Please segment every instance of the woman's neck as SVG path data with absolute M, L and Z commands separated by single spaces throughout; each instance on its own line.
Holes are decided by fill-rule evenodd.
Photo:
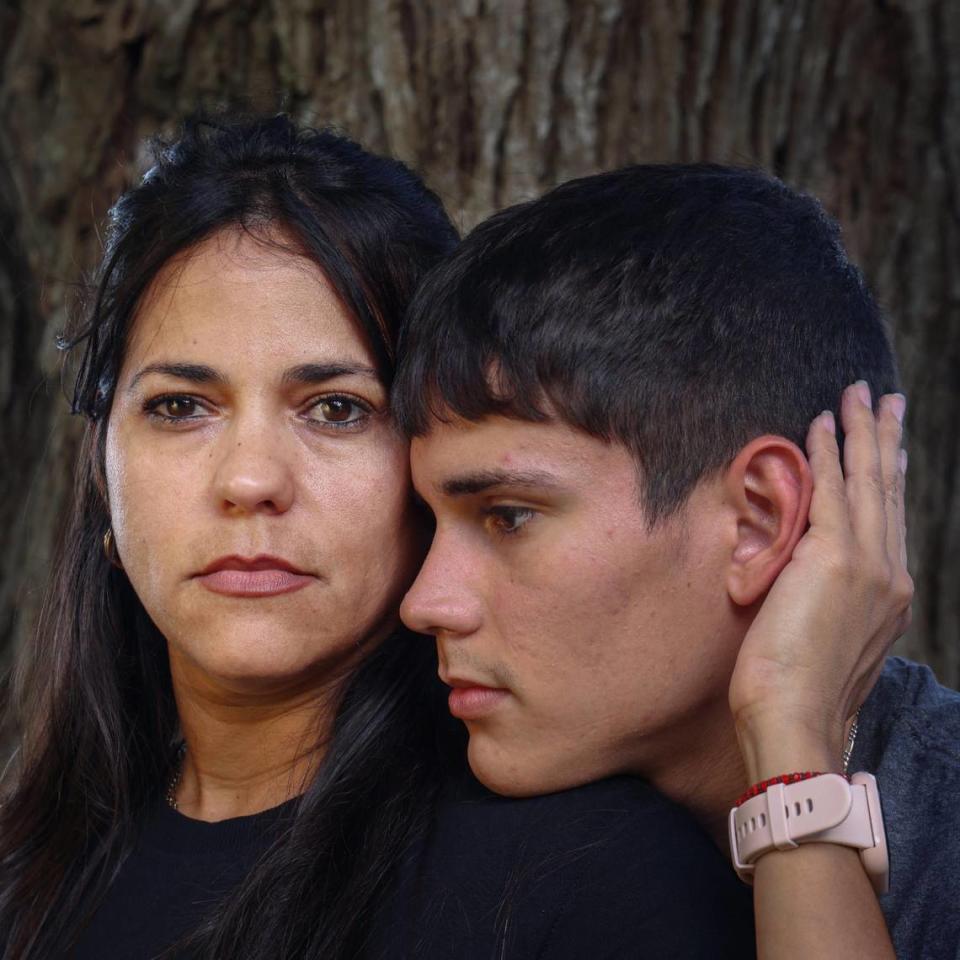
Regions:
M 302 793 L 323 758 L 343 688 L 344 674 L 297 686 L 254 690 L 228 689 L 171 657 L 173 685 L 186 747 L 174 793 L 178 811 L 191 818 L 212 822 L 262 812 Z

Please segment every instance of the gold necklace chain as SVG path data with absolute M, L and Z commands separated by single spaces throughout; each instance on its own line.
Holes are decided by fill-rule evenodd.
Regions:
M 174 764 L 174 770 L 167 785 L 165 796 L 166 801 L 169 807 L 174 810 L 178 810 L 178 803 L 176 797 L 176 793 L 182 779 L 184 760 L 186 749 L 186 743 L 182 742 L 178 748 Z

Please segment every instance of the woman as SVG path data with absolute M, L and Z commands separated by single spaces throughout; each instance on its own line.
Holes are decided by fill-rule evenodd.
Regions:
M 71 530 L 33 656 L 20 678 L 24 739 L 0 822 L 0 929 L 7 957 L 150 956 L 165 948 L 211 957 L 414 955 L 420 948 L 393 939 L 404 915 L 408 934 L 439 925 L 453 937 L 480 925 L 505 944 L 508 925 L 532 924 L 543 904 L 511 874 L 544 867 L 543 850 L 513 864 L 519 843 L 488 865 L 492 887 L 457 900 L 460 928 L 436 904 L 443 885 L 466 887 L 447 860 L 423 852 L 424 835 L 463 835 L 462 809 L 482 805 L 458 777 L 463 745 L 436 700 L 430 646 L 396 633 L 396 609 L 426 543 L 409 495 L 405 445 L 390 422 L 387 400 L 398 320 L 421 275 L 457 241 L 439 203 L 408 170 L 330 134 L 301 131 L 282 117 L 248 124 L 189 124 L 181 141 L 160 151 L 152 172 L 117 204 L 89 322 L 67 342 L 84 350 L 73 406 L 89 418 Z M 559 859 L 585 857 L 584 820 L 610 799 L 602 787 L 577 796 L 494 809 L 508 842 L 546 810 L 568 842 Z M 674 811 L 657 825 L 669 847 L 715 870 L 694 830 Z M 699 913 L 704 935 L 730 910 L 745 918 L 750 904 L 712 881 L 717 914 Z M 467 957 L 469 949 L 435 941 L 422 955 Z M 432 895 L 412 899 L 406 894 L 425 881 Z M 678 940 L 690 932 L 666 916 Z M 490 840 L 477 836 L 468 854 Z M 199 862 L 202 875 L 183 878 Z
M 457 239 L 437 199 L 403 165 L 371 155 L 336 135 L 304 132 L 280 118 L 228 127 L 191 123 L 179 143 L 158 149 L 156 166 L 112 211 L 111 234 L 87 324 L 68 341 L 84 349 L 73 406 L 89 418 L 72 522 L 34 654 L 21 679 L 23 736 L 15 788 L 2 809 L 2 905 L 8 957 L 55 957 L 87 923 L 163 793 L 188 816 L 215 821 L 261 811 L 303 792 L 289 837 L 237 891 L 215 932 L 202 937 L 210 955 L 272 956 L 281 930 L 292 954 L 350 956 L 388 868 L 427 811 L 443 751 L 423 749 L 437 728 L 424 684 L 433 672 L 426 643 L 384 643 L 424 540 L 406 490 L 406 447 L 384 411 L 397 320 L 420 277 Z M 174 369 L 193 336 L 190 317 L 167 313 L 173 291 L 202 292 L 210 269 L 231 269 L 235 312 L 264 290 L 267 297 L 210 348 L 232 380 L 217 382 L 217 371 Z M 264 506 L 248 465 L 257 459 L 255 418 L 278 414 L 255 393 L 261 371 L 290 378 L 270 396 L 282 406 L 300 479 L 284 472 L 281 483 L 305 483 L 294 510 L 287 510 L 282 489 Z M 202 473 L 222 501 L 207 516 L 186 506 L 206 461 L 205 427 L 184 433 L 175 422 L 188 401 L 167 395 L 215 388 L 221 410 L 241 401 L 248 434 L 225 435 L 219 471 Z M 257 758 L 240 782 L 229 774 L 236 750 Z M 211 235 L 207 259 L 176 256 Z M 242 859 L 224 885 L 242 880 L 251 861 Z M 264 898 L 298 907 L 264 911 Z M 189 306 L 221 313 L 223 305 L 214 301 Z M 282 514 L 282 530 L 264 520 Z M 152 499 L 136 498 L 146 482 Z

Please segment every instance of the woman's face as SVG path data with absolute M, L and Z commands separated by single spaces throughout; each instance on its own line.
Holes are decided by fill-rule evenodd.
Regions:
M 395 623 L 395 611 L 421 556 L 421 541 L 410 505 L 407 444 L 393 428 L 370 348 L 315 263 L 235 230 L 227 229 L 171 262 L 156 276 L 136 316 L 109 419 L 106 446 L 106 472 L 113 529 L 122 565 L 143 605 L 168 642 L 174 676 L 190 673 L 229 688 L 264 690 L 323 683 L 361 657 L 360 645 L 380 640 Z

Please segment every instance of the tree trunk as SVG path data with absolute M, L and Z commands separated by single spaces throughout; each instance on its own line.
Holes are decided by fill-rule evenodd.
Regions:
M 53 341 L 82 277 L 99 256 L 98 226 L 112 197 L 142 172 L 138 142 L 200 104 L 245 100 L 258 108 L 284 107 L 303 119 L 336 125 L 375 150 L 392 152 L 421 170 L 464 230 L 501 205 L 536 194 L 561 180 L 630 162 L 671 160 L 758 163 L 822 198 L 844 225 L 846 240 L 891 318 L 908 396 L 910 553 L 917 589 L 914 624 L 901 650 L 934 666 L 943 681 L 960 686 L 960 269 L 960 6 L 948 0 L 485 0 L 13 0 L 0 13 L 0 527 L 0 658 L 8 656 L 34 624 L 57 531 L 68 501 L 79 427 L 66 414 Z

